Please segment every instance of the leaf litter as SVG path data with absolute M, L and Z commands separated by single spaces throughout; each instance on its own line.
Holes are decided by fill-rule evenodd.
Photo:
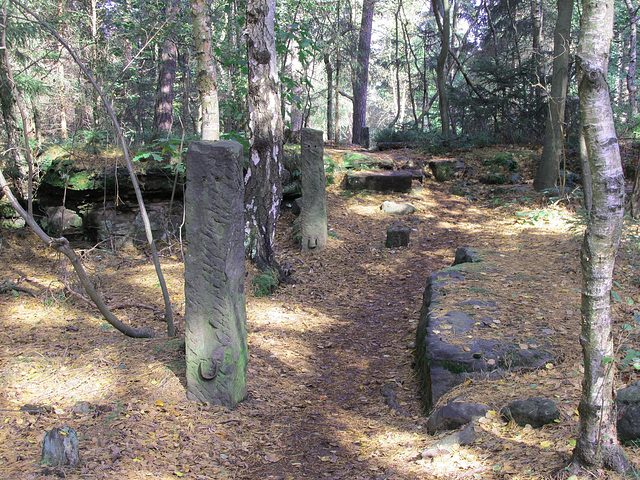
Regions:
M 518 190 L 497 191 L 495 187 L 477 186 L 473 198 L 451 195 L 450 185 L 427 180 L 407 194 L 346 193 L 336 184 L 327 188 L 329 243 L 321 255 L 301 255 L 293 234 L 293 214 L 282 214 L 277 241 L 279 262 L 289 262 L 295 284 L 281 286 L 271 297 L 255 298 L 250 283 L 256 272 L 248 263 L 246 288 L 249 335 L 248 398 L 233 411 L 186 400 L 184 367 L 183 270 L 178 246 L 165 250 L 162 261 L 176 315 L 179 337 L 133 340 L 113 330 L 92 308 L 65 294 L 64 280 L 75 285 L 70 267 L 27 232 L 3 231 L 0 277 L 37 295 L 8 290 L 0 295 L 0 478 L 45 478 L 272 479 L 546 479 L 569 460 L 579 420 L 577 414 L 582 374 L 579 329 L 581 228 L 573 204 L 550 203 L 530 189 L 530 182 Z M 552 346 L 556 358 L 541 369 L 507 372 L 500 378 L 473 379 L 457 386 L 438 402 L 457 400 L 484 402 L 493 409 L 475 426 L 476 442 L 429 459 L 420 455 L 443 435 L 428 436 L 412 368 L 415 336 L 427 275 L 450 265 L 457 246 L 472 246 L 498 252 L 509 277 L 487 270 L 480 285 L 467 285 L 456 301 L 493 298 L 501 306 L 498 312 L 480 304 L 474 313 L 488 323 L 491 336 L 520 338 L 519 349 L 534 348 L 544 341 Z M 128 250 L 117 252 L 89 249 L 83 252 L 87 268 L 110 304 L 122 304 L 118 316 L 136 327 L 165 332 L 160 317 L 147 307 L 161 307 L 153 266 L 143 251 Z M 638 226 L 629 225 L 616 270 L 616 295 L 625 301 L 614 302 L 616 323 L 621 326 L 636 311 L 640 258 L 637 246 Z M 80 441 L 81 466 L 76 470 L 42 468 L 38 463 L 44 431 L 63 424 L 77 430 Z M 563 414 L 558 423 L 537 430 L 503 422 L 497 412 L 511 400 L 540 395 L 554 400 Z M 409 248 L 384 249 L 386 227 L 395 220 L 379 211 L 382 201 L 409 202 L 418 212 L 400 219 L 412 228 Z M 466 163 L 481 168 L 485 157 L 499 153 L 499 148 L 460 153 Z M 421 153 L 406 150 L 384 153 L 398 164 L 425 160 Z M 531 175 L 533 153 L 518 149 L 519 161 Z M 635 371 L 622 371 L 618 388 L 639 379 Z M 625 447 L 626 454 L 636 463 L 640 453 L 637 447 Z M 549 214 L 523 216 L 516 213 L 543 210 Z

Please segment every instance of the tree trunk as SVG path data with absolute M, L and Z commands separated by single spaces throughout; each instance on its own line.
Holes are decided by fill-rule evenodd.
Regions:
M 542 54 L 542 33 L 543 15 L 542 0 L 531 0 L 532 34 L 532 50 L 534 69 L 537 77 L 534 83 L 534 91 L 537 99 L 541 97 L 542 84 L 544 84 L 544 60 Z M 554 61 L 556 57 L 554 54 Z
M 373 18 L 376 0 L 364 0 L 357 55 L 357 60 L 353 80 L 353 110 L 352 133 L 352 143 L 360 145 L 362 142 L 362 130 L 366 123 L 367 95 L 368 75 L 371 41 Z
M 325 54 L 324 57 L 325 68 L 327 79 L 326 113 L 327 117 L 327 122 L 326 126 L 327 130 L 327 140 L 331 141 L 334 137 L 333 124 L 334 120 L 333 115 L 333 66 L 332 66 L 329 54 Z
M 191 12 L 193 28 L 193 35 L 197 62 L 196 83 L 200 98 L 202 120 L 201 124 L 202 140 L 219 140 L 220 136 L 219 117 L 219 109 L 216 66 L 212 46 L 212 42 L 207 7 L 208 3 L 203 0 L 191 0 Z
M 169 37 L 164 40 L 161 49 L 158 79 L 154 112 L 153 134 L 154 138 L 168 137 L 171 131 L 173 123 L 173 113 L 174 89 L 177 66 L 177 58 L 178 54 L 176 41 L 173 37 L 173 26 L 177 12 L 177 7 L 173 0 L 169 0 L 166 7 L 166 17 L 170 32 Z
M 282 192 L 281 174 L 282 170 L 283 123 L 280 105 L 274 31 L 275 17 L 275 0 L 249 0 L 247 4 L 246 29 L 246 40 L 248 52 L 248 98 L 251 136 L 250 143 L 250 157 L 245 180 L 245 216 L 245 246 L 248 257 L 262 269 L 276 266 L 274 255 L 275 232 Z
M 17 192 L 20 202 L 27 202 L 29 195 L 29 170 L 21 140 L 23 129 L 17 118 L 20 114 L 15 86 L 10 68 L 8 47 L 6 43 L 6 26 L 7 14 L 5 5 L 3 16 L 2 32 L 0 32 L 0 102 L 7 140 L 7 149 L 6 162 L 4 166 L 6 172 L 11 181 L 13 189 Z
M 593 194 L 592 207 L 581 253 L 583 285 L 582 290 L 582 328 L 580 336 L 584 359 L 583 389 L 579 407 L 580 427 L 571 467 L 574 472 L 589 471 L 602 468 L 623 472 L 630 467 L 617 438 L 614 381 L 615 369 L 610 298 L 614 265 L 622 229 L 624 208 L 624 181 L 607 80 L 608 57 L 613 33 L 614 0 L 598 2 L 582 0 L 581 36 L 576 57 L 582 123 L 592 179 Z
M 448 138 L 450 134 L 449 100 L 446 85 L 446 64 L 450 47 L 450 41 L 451 33 L 450 28 L 451 24 L 450 17 L 451 5 L 449 0 L 432 0 L 432 6 L 441 36 L 441 48 L 437 60 L 437 86 L 441 124 L 441 133 L 444 138 Z
M 558 15 L 554 35 L 554 47 L 553 74 L 551 90 L 548 102 L 548 111 L 542 155 L 534 183 L 534 189 L 538 191 L 554 187 L 557 181 L 560 162 L 563 154 L 565 105 L 568 81 L 568 75 L 571 23 L 573 7 L 573 0 L 557 0 Z
M 631 113 L 631 121 L 634 122 L 638 114 L 637 87 L 635 84 L 637 61 L 637 7 L 634 6 L 632 0 L 624 0 L 630 17 L 629 50 L 629 58 L 628 69 L 626 78 L 629 97 L 629 101 Z

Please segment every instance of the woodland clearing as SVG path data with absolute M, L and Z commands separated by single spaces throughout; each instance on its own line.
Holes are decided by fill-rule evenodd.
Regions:
M 246 295 L 249 336 L 248 398 L 234 410 L 187 401 L 184 380 L 183 266 L 179 244 L 164 245 L 161 254 L 179 331 L 177 338 L 130 339 L 115 331 L 91 307 L 66 293 L 63 279 L 77 289 L 71 267 L 29 232 L 4 229 L 0 258 L 0 278 L 5 287 L 0 297 L 0 478 L 45 478 L 270 479 L 530 479 L 547 478 L 568 462 L 577 432 L 582 373 L 579 341 L 581 273 L 579 255 L 584 225 L 576 200 L 550 199 L 531 190 L 535 151 L 506 146 L 458 153 L 467 165 L 482 169 L 482 159 L 507 150 L 519 162 L 524 182 L 516 188 L 476 185 L 471 195 L 455 196 L 450 184 L 427 179 L 407 194 L 355 193 L 343 191 L 337 182 L 327 190 L 329 242 L 323 253 L 302 256 L 294 238 L 294 215 L 287 211 L 280 217 L 277 254 L 281 264 L 289 263 L 295 284 L 280 286 L 271 296 L 257 297 L 253 295 L 255 270 L 247 263 Z M 427 435 L 412 368 L 415 336 L 427 275 L 450 265 L 457 246 L 477 247 L 502 252 L 512 274 L 523 274 L 520 282 L 487 275 L 486 284 L 475 286 L 477 296 L 485 289 L 500 293 L 508 317 L 494 332 L 499 336 L 543 322 L 555 331 L 548 339 L 557 357 L 543 369 L 507 372 L 501 379 L 476 380 L 457 387 L 438 403 L 454 398 L 485 403 L 494 409 L 476 426 L 476 442 L 431 460 L 420 455 L 439 438 Z M 150 258 L 141 250 L 108 251 L 89 247 L 81 252 L 88 270 L 120 319 L 138 328 L 152 328 L 163 336 L 162 312 L 139 306 L 161 307 L 160 292 Z M 627 220 L 616 269 L 614 313 L 618 336 L 640 305 L 640 225 Z M 495 412 L 512 400 L 532 396 L 552 398 L 563 414 L 559 423 L 538 430 L 503 422 Z M 38 464 L 44 432 L 62 424 L 76 429 L 80 440 L 81 467 L 75 470 L 45 468 Z M 418 212 L 398 219 L 411 227 L 411 242 L 407 248 L 384 248 L 386 229 L 396 219 L 380 211 L 382 201 L 410 202 Z M 382 153 L 397 163 L 424 157 L 418 152 L 407 149 Z M 640 373 L 621 364 L 618 389 L 640 379 Z M 391 384 L 402 412 L 389 408 L 380 389 Z M 637 466 L 640 447 L 626 446 L 625 452 Z M 90 402 L 90 411 L 73 413 L 77 402 Z

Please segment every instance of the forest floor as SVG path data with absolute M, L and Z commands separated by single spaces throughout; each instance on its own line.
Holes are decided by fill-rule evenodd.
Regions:
M 178 338 L 129 339 L 113 329 L 92 308 L 65 293 L 63 279 L 77 289 L 70 266 L 29 232 L 4 230 L 0 258 L 0 281 L 17 287 L 0 295 L 0 478 L 23 479 L 69 478 L 78 479 L 236 479 L 257 480 L 334 479 L 373 480 L 549 478 L 569 461 L 578 427 L 577 409 L 582 373 L 579 334 L 581 216 L 576 213 L 577 203 L 550 200 L 531 191 L 531 177 L 537 152 L 508 146 L 458 153 L 470 165 L 481 167 L 483 158 L 508 150 L 520 164 L 524 182 L 518 189 L 476 186 L 472 198 L 450 194 L 451 184 L 427 179 L 407 194 L 346 193 L 337 183 L 328 189 L 329 246 L 320 254 L 302 256 L 293 238 L 293 214 L 284 212 L 279 224 L 278 259 L 290 264 L 295 284 L 282 286 L 270 297 L 253 296 L 253 267 L 247 266 L 246 293 L 249 337 L 248 396 L 235 410 L 189 402 L 185 396 L 183 267 L 179 245 L 166 246 L 161 253 L 179 330 Z M 502 310 L 519 321 L 505 322 L 494 333 L 504 336 L 542 321 L 554 329 L 548 340 L 557 354 L 553 363 L 535 371 L 507 371 L 501 379 L 476 379 L 458 387 L 439 402 L 454 399 L 487 403 L 493 410 L 476 425 L 476 442 L 432 459 L 420 455 L 439 438 L 427 434 L 412 367 L 416 329 L 427 275 L 451 264 L 457 246 L 479 247 L 504 253 L 504 270 L 523 275 L 519 282 L 490 275 L 481 287 L 503 294 Z M 108 251 L 94 248 L 83 250 L 85 264 L 110 304 L 139 304 L 162 309 L 161 296 L 150 258 L 142 250 Z M 640 302 L 640 232 L 637 224 L 627 223 L 616 269 L 616 339 Z M 503 422 L 496 413 L 512 399 L 537 396 L 555 399 L 563 416 L 558 423 L 537 430 Z M 38 465 L 44 432 L 56 426 L 74 427 L 80 440 L 81 466 L 75 470 L 46 468 Z M 412 227 L 409 247 L 385 249 L 386 228 L 395 220 L 379 210 L 383 200 L 412 203 L 418 211 L 400 219 Z M 130 305 L 114 312 L 130 325 L 163 333 L 162 313 Z M 422 158 L 418 152 L 403 150 L 384 154 L 399 162 Z M 617 378 L 619 388 L 639 379 L 638 373 L 625 368 Z M 390 409 L 380 390 L 391 384 L 399 409 Z M 639 447 L 625 447 L 626 455 L 638 464 Z M 590 478 L 619 478 L 611 474 L 595 472 Z M 77 402 L 90 402 L 89 411 L 77 408 Z

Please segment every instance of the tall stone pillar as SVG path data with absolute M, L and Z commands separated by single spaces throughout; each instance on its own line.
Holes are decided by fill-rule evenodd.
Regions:
M 242 147 L 239 143 L 228 141 L 213 142 L 195 141 L 189 145 L 187 156 L 185 205 L 186 209 L 186 230 L 187 248 L 185 262 L 185 297 L 187 394 L 190 399 L 232 407 L 246 397 L 247 335 L 244 287 L 245 268 L 244 243 L 244 193 Z
M 323 250 L 327 242 L 326 183 L 323 159 L 324 155 L 323 132 L 306 128 L 301 130 L 301 168 L 302 190 L 302 209 L 300 219 L 302 238 L 302 253 Z

